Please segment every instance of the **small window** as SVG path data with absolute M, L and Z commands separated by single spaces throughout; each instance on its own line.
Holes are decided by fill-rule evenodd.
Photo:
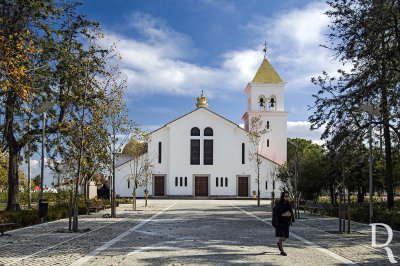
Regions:
M 225 177 L 225 187 L 229 186 L 228 185 L 228 179 L 229 178 Z
M 187 187 L 187 177 L 185 177 L 184 182 L 185 187 Z
M 269 129 L 270 128 L 270 124 L 268 120 L 267 123 L 266 128 Z
M 213 136 L 213 132 L 212 128 L 208 127 L 204 129 L 204 136 Z
M 268 190 L 268 181 L 266 181 L 265 185 L 265 189 Z
M 158 163 L 161 163 L 161 156 L 162 148 L 162 144 L 160 141 L 158 144 Z
M 130 187 L 130 180 L 128 180 L 128 190 Z
M 194 126 L 191 130 L 191 136 L 200 136 L 200 132 L 199 128 L 195 127 Z
M 219 181 L 217 176 L 216 179 L 216 187 L 218 187 Z
M 242 156 L 242 164 L 245 164 L 245 143 L 242 143 L 242 152 L 241 150 L 242 154 L 241 153 Z
M 178 186 L 178 177 L 175 177 L 175 186 Z
M 273 180 L 273 190 L 275 190 L 275 180 Z
M 180 186 L 183 186 L 183 179 L 184 178 L 180 177 Z
M 269 139 L 267 139 L 267 147 L 269 147 Z
M 223 187 L 223 177 L 221 177 L 220 180 L 220 186 Z

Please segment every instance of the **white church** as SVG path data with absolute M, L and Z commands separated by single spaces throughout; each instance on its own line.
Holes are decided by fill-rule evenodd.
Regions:
M 250 160 L 251 143 L 248 136 L 251 118 L 259 116 L 270 131 L 263 135 L 260 145 L 262 163 L 260 173 L 260 192 L 261 198 L 271 198 L 272 192 L 278 197 L 282 185 L 273 177 L 278 167 L 286 162 L 287 156 L 287 113 L 284 108 L 284 90 L 285 84 L 265 57 L 253 80 L 246 85 L 245 92 L 247 96 L 247 107 L 242 119 L 244 123 L 244 128 L 212 111 L 208 106 L 207 99 L 203 94 L 197 100 L 196 109 L 170 122 L 150 133 L 151 141 L 148 145 L 148 153 L 144 156 L 154 155 L 152 174 L 148 187 L 149 196 L 162 197 L 250 197 L 257 192 L 257 174 L 255 164 Z M 133 182 L 128 180 L 131 175 L 130 161 L 121 157 L 116 168 L 116 194 L 122 197 L 132 197 L 133 187 Z M 139 198 L 144 196 L 145 187 L 138 186 L 136 194 Z

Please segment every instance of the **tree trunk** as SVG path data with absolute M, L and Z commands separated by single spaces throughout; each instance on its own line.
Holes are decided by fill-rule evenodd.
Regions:
M 84 198 L 85 203 L 88 197 L 87 181 L 87 180 L 84 176 L 83 185 L 84 183 L 84 190 L 83 192 Z
M 336 201 L 335 200 L 335 196 L 334 185 L 332 184 L 330 184 L 329 189 L 330 191 L 331 205 L 335 205 Z
M 16 101 L 14 93 L 9 89 L 7 96 L 5 107 L 5 127 L 3 132 L 3 136 L 6 140 L 9 147 L 9 158 L 8 181 L 8 200 L 6 210 L 21 210 L 18 200 L 19 185 L 18 181 L 18 161 L 20 153 L 21 147 L 19 147 L 17 142 L 14 136 L 14 130 L 13 126 L 14 120 L 14 108 L 16 107 L 15 103 Z
M 339 232 L 342 232 L 342 194 L 343 193 L 339 192 L 339 216 L 338 214 L 339 218 Z
M 393 178 L 393 171 L 392 162 L 391 147 L 390 130 L 388 125 L 385 125 L 384 128 L 385 149 L 386 161 L 386 184 L 387 200 L 387 204 L 388 208 L 393 208 L 394 204 L 394 199 Z
M 8 185 L 8 200 L 6 210 L 21 210 L 18 200 L 19 185 L 18 182 L 19 177 L 18 176 L 18 166 L 19 152 L 20 152 L 18 148 L 11 144 L 9 146 L 9 161 L 8 180 L 9 184 Z
M 351 230 L 351 209 L 350 204 L 351 202 L 350 193 L 348 193 L 348 203 L 347 214 L 348 218 L 347 216 L 348 220 L 348 234 L 350 234 Z
M 257 206 L 260 207 L 260 179 L 259 174 L 259 170 L 258 168 L 258 172 L 257 187 L 257 191 L 258 189 L 257 196 Z
M 74 203 L 74 207 L 73 224 L 73 232 L 77 232 L 78 230 L 78 191 L 79 183 L 78 185 L 79 180 L 76 180 L 75 192 Z
M 28 196 L 28 209 L 31 209 L 31 176 L 30 157 L 31 156 L 29 154 L 28 162 L 28 190 L 27 188 Z M 30 146 L 28 143 L 28 153 L 30 154 L 31 150 L 30 151 Z
M 133 192 L 133 210 L 136 211 L 136 190 L 134 187 Z
M 385 173 L 386 179 L 387 204 L 388 208 L 393 208 L 394 204 L 394 200 L 393 177 L 393 168 L 392 164 L 391 143 L 389 122 L 389 112 L 388 107 L 387 92 L 384 87 L 382 90 L 382 95 L 381 106 L 382 112 L 383 132 L 385 144 L 385 155 L 386 169 Z
M 73 192 L 71 189 L 70 194 L 69 209 L 68 215 L 69 217 L 69 231 L 72 231 L 72 217 L 73 205 L 72 207 L 73 201 Z

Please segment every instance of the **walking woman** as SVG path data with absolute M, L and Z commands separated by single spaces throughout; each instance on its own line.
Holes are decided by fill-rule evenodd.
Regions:
M 276 221 L 275 232 L 275 236 L 279 238 L 279 242 L 277 244 L 282 256 L 287 256 L 287 255 L 284 250 L 283 247 L 282 243 L 288 238 L 289 238 L 289 228 L 292 223 L 294 220 L 293 211 L 291 205 L 288 200 L 289 200 L 289 193 L 286 191 L 282 192 L 282 193 L 279 201 L 274 209 Z

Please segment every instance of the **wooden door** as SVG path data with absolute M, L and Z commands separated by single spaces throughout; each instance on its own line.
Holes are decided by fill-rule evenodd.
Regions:
M 154 195 L 157 196 L 164 196 L 164 176 L 155 176 L 155 182 Z
M 208 177 L 206 176 L 196 176 L 195 179 L 195 196 L 208 196 Z
M 243 176 L 239 176 L 238 179 L 238 196 L 241 197 L 248 197 L 248 177 Z

